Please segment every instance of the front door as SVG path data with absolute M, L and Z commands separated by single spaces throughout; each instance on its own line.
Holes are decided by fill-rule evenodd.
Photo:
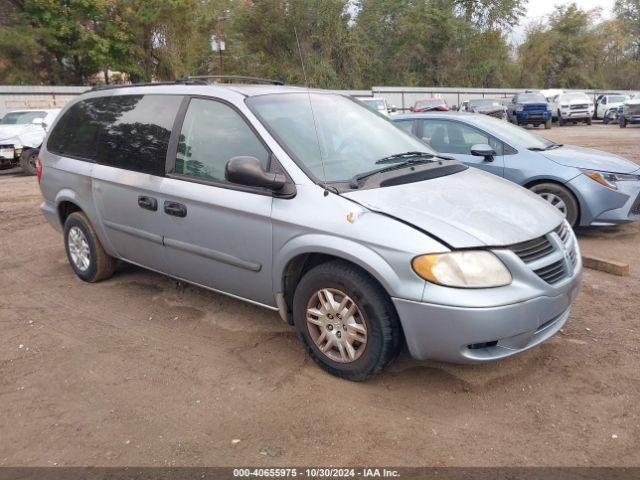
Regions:
M 476 128 L 464 123 L 453 120 L 430 118 L 419 120 L 417 128 L 417 136 L 427 143 L 436 151 L 452 157 L 468 165 L 476 167 L 499 176 L 503 176 L 504 167 L 502 142 Z M 489 144 L 497 152 L 492 161 L 488 160 L 481 156 L 471 155 L 471 147 L 477 144 Z
M 256 135 L 242 115 L 233 107 L 221 101 L 202 98 L 192 98 L 184 116 L 176 149 L 175 165 L 163 183 L 164 201 L 160 208 L 163 219 L 164 242 L 169 271 L 172 275 L 233 295 L 271 306 L 275 305 L 271 279 L 272 257 L 272 238 L 271 211 L 273 199 L 269 191 L 257 188 L 240 187 L 225 181 L 225 166 L 230 159 L 237 156 L 251 156 L 257 158 L 267 170 L 271 158 L 270 153 Z

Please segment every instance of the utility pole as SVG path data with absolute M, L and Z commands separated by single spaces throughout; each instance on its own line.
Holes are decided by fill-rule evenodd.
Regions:
M 222 21 L 226 20 L 229 17 L 218 17 L 216 20 L 216 32 L 211 38 L 211 47 L 213 52 L 218 52 L 219 60 L 219 75 L 222 76 L 224 75 L 224 62 L 223 53 L 226 48 L 224 38 L 224 34 L 222 30 Z
M 224 42 L 222 34 L 221 19 L 219 16 L 216 23 L 216 34 L 218 41 L 219 49 L 218 47 L 219 55 L 219 59 L 220 71 L 219 73 L 222 77 L 224 74 L 224 60 L 223 58 Z

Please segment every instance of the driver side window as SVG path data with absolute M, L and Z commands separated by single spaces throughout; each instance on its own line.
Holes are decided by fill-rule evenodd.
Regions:
M 190 101 L 183 123 L 179 140 L 174 173 L 206 180 L 225 181 L 225 168 L 228 161 L 232 158 L 238 156 L 251 156 L 257 158 L 265 170 L 268 169 L 269 153 L 239 113 L 224 103 L 213 100 L 194 98 Z
M 467 155 L 471 155 L 471 146 L 478 144 L 488 144 L 495 150 L 497 155 L 503 155 L 503 144 L 491 136 L 471 126 L 458 122 L 443 120 L 430 119 L 421 121 L 422 125 L 419 131 L 419 136 L 434 149 L 441 153 L 446 153 Z

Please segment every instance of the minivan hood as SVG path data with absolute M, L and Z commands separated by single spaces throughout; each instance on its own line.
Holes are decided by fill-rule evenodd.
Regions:
M 392 216 L 404 222 L 409 223 L 443 241 L 453 248 L 466 248 L 492 246 L 507 246 L 536 238 L 548 233 L 560 224 L 562 216 L 556 209 L 536 195 L 519 186 L 493 175 L 476 169 L 470 168 L 456 174 L 423 181 L 388 187 L 349 192 L 342 195 L 372 210 Z
M 541 152 L 545 157 L 555 162 L 565 166 L 595 170 L 616 173 L 630 173 L 639 169 L 638 165 L 622 157 L 609 153 L 595 149 L 573 146 L 564 146 L 559 148 L 548 150 Z

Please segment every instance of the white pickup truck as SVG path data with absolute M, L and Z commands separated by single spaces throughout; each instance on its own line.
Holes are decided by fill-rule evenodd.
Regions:
M 0 168 L 12 168 L 19 165 L 26 174 L 35 175 L 38 152 L 47 132 L 48 127 L 59 113 L 61 109 L 32 109 L 28 110 L 18 110 L 7 113 L 0 121 Z

